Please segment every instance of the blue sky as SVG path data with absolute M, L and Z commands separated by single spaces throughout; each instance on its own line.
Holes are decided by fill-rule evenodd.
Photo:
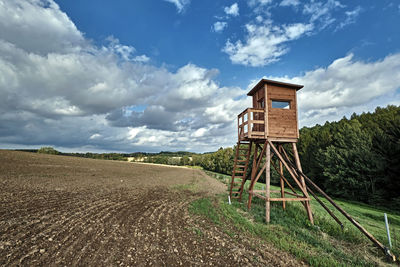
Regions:
M 246 39 L 245 25 L 254 21 L 258 15 L 264 20 L 270 19 L 275 26 L 298 23 L 309 24 L 316 12 L 306 13 L 303 4 L 281 6 L 282 1 L 268 1 L 258 12 L 254 12 L 255 5 L 249 5 L 250 1 L 188 1 L 181 12 L 170 2 L 157 0 L 143 1 L 83 1 L 78 5 L 73 1 L 56 1 L 82 32 L 97 44 L 104 44 L 104 40 L 109 36 L 115 36 L 122 44 L 134 46 L 137 50 L 151 58 L 151 63 L 160 66 L 164 64 L 172 71 L 190 62 L 208 69 L 216 68 L 221 71 L 216 80 L 228 86 L 247 86 L 249 78 L 256 79 L 265 75 L 278 76 L 284 75 L 293 76 L 320 66 L 326 66 L 336 59 L 352 52 L 356 59 L 371 61 L 379 59 L 391 53 L 399 52 L 400 35 L 399 18 L 400 10 L 395 1 L 348 1 L 341 3 L 337 1 L 314 1 L 317 12 L 326 6 L 330 10 L 313 21 L 314 28 L 300 38 L 283 44 L 289 51 L 279 58 L 279 62 L 251 67 L 231 62 L 228 55 L 222 51 L 228 39 L 233 42 Z M 238 15 L 234 16 L 225 13 L 224 9 L 235 4 L 238 6 Z M 225 28 L 219 32 L 213 31 L 213 25 L 218 22 L 226 23 Z M 307 1 L 302 2 L 312 6 Z M 323 3 L 319 7 L 316 3 Z
M 149 151 L 172 150 L 211 151 L 223 146 L 232 146 L 236 140 L 236 115 L 251 104 L 245 93 L 262 77 L 302 84 L 306 86 L 299 92 L 300 126 L 309 126 L 339 119 L 350 114 L 372 111 L 378 106 L 400 105 L 400 2 L 392 0 L 381 1 L 281 0 L 218 1 L 180 0 L 115 1 L 19 0 L 14 1 L 0 0 L 0 147 L 6 148 L 52 146 L 64 151 Z

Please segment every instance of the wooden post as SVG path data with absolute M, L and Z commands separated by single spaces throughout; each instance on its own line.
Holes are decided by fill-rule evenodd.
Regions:
M 266 222 L 269 223 L 270 221 L 270 160 L 271 158 L 270 147 L 269 143 L 266 143 L 266 200 Z
M 251 134 L 252 136 L 251 121 L 252 121 L 251 118 L 251 112 L 249 108 L 247 111 L 247 122 L 248 134 L 248 138 L 252 138 Z
M 238 115 L 238 143 L 240 141 L 241 137 L 241 131 L 240 128 L 241 130 L 240 124 L 241 126 L 240 121 L 240 115 Z
M 268 97 L 268 93 L 267 84 L 265 84 L 264 87 L 264 102 L 265 100 L 264 107 L 264 138 L 268 138 L 269 132 L 268 114 L 268 102 L 269 104 Z
M 253 158 L 253 162 L 251 174 L 251 185 L 249 186 L 249 190 L 251 190 L 253 189 L 252 184 L 254 181 L 255 177 L 257 173 L 257 169 L 258 165 L 257 166 L 258 150 L 258 146 L 256 143 L 254 150 Z M 248 209 L 250 209 L 251 205 L 252 198 L 253 194 L 252 192 L 249 192 Z
M 279 159 L 279 167 L 280 179 L 281 193 L 281 197 L 284 198 L 285 198 L 284 184 L 283 175 L 283 165 L 281 161 Z M 284 211 L 286 207 L 285 202 L 286 201 L 282 201 L 282 206 Z M 280 145 L 279 148 L 279 152 L 282 153 L 282 150 Z
M 298 153 L 296 143 L 292 143 L 293 154 L 295 159 L 295 163 L 297 168 L 301 173 L 302 171 L 302 169 Z M 312 225 L 313 223 L 314 225 L 313 217 L 310 204 L 310 201 L 305 201 L 307 213 L 309 219 Z M 304 192 L 305 197 L 309 198 L 309 196 L 307 190 L 307 189 L 303 176 L 299 175 L 300 177 L 300 181 L 304 189 L 305 194 Z

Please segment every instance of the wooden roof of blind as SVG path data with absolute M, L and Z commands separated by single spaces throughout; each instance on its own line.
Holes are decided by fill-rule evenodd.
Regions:
M 299 90 L 305 86 L 301 85 L 282 82 L 266 79 L 261 79 L 251 90 L 247 95 L 250 96 L 254 95 L 256 91 L 260 89 L 264 84 L 269 84 L 277 86 L 285 87 L 295 89 L 296 91 Z

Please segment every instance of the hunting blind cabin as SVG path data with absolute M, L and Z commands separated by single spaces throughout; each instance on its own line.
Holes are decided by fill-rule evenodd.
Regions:
M 250 184 L 248 188 L 248 208 L 250 210 L 253 196 L 265 200 L 266 210 L 266 222 L 270 223 L 270 203 L 274 201 L 282 202 L 282 208 L 286 209 L 286 202 L 293 201 L 300 202 L 305 208 L 308 218 L 312 224 L 314 223 L 310 203 L 309 192 L 315 199 L 343 229 L 343 224 L 335 215 L 319 198 L 313 191 L 313 189 L 326 198 L 333 207 L 342 214 L 393 261 L 395 261 L 395 256 L 391 254 L 389 249 L 381 243 L 339 206 L 321 189 L 309 178 L 303 173 L 296 144 L 299 137 L 297 102 L 296 93 L 304 86 L 265 79 L 261 79 L 247 95 L 252 97 L 253 108 L 248 108 L 238 115 L 238 139 L 229 191 L 230 198 L 236 198 L 241 201 L 249 167 L 251 168 L 250 175 Z M 280 190 L 271 190 L 271 166 L 275 169 L 280 181 Z M 265 171 L 265 190 L 256 190 L 255 185 Z M 249 166 L 250 159 L 253 146 L 254 145 L 252 166 Z M 287 179 L 284 175 L 284 167 L 292 179 Z
M 293 170 L 283 158 L 285 154 L 283 144 L 291 143 L 294 159 L 297 169 L 301 170 L 300 160 L 297 152 L 296 143 L 299 136 L 298 126 L 296 92 L 304 86 L 263 79 L 248 93 L 248 96 L 252 96 L 253 108 L 248 108 L 238 115 L 238 141 L 230 189 L 230 197 L 241 200 L 251 153 L 252 146 L 254 145 L 254 158 L 251 173 L 251 182 L 249 188 L 249 193 L 248 208 L 250 208 L 253 196 L 265 199 L 266 203 L 266 221 L 270 222 L 270 201 L 281 201 L 284 209 L 286 201 L 301 201 L 305 207 L 308 215 L 309 220 L 313 223 L 313 218 L 309 202 L 310 200 L 305 184 L 304 179 L 295 175 Z M 270 190 L 270 173 L 271 163 L 280 175 L 280 182 L 281 190 L 277 192 Z M 303 194 L 299 195 L 283 176 L 283 164 L 287 168 L 293 179 L 300 189 Z M 266 172 L 266 181 L 265 190 L 255 190 L 254 187 L 264 171 Z M 274 156 L 275 155 L 279 158 L 279 166 L 274 165 L 273 161 L 271 161 L 271 148 Z M 292 192 L 285 191 L 285 182 L 292 190 Z M 281 197 L 271 197 L 271 193 L 279 193 Z M 260 169 L 260 165 L 265 155 L 264 165 Z

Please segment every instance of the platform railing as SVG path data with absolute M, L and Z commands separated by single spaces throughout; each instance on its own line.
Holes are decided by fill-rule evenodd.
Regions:
M 248 108 L 241 112 L 238 116 L 238 134 L 239 140 L 252 139 L 265 139 L 265 134 L 264 109 L 252 108 Z

